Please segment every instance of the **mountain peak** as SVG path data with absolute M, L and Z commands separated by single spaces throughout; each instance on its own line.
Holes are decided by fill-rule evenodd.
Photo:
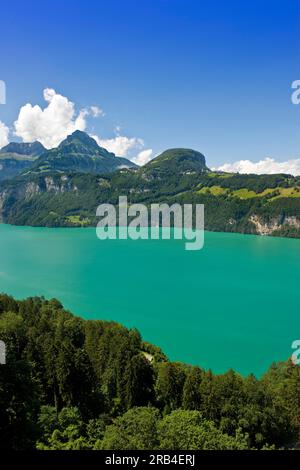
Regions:
M 208 170 L 206 164 L 206 160 L 204 155 L 197 151 L 192 149 L 180 148 L 173 148 L 165 151 L 149 162 L 149 163 L 144 166 L 150 170 L 169 170 L 177 172 L 196 171 L 204 171 Z
M 85 146 L 89 146 L 90 148 L 99 149 L 99 147 L 96 141 L 86 133 L 84 131 L 76 130 L 71 134 L 67 136 L 65 140 L 63 140 L 59 146 L 59 147 L 63 147 L 67 145 L 74 144 L 80 144 Z
M 124 158 L 116 157 L 114 153 L 110 153 L 105 149 L 99 146 L 95 140 L 86 133 L 82 131 L 77 130 L 69 135 L 61 142 L 59 146 L 43 153 L 39 159 L 35 162 L 30 171 L 32 173 L 38 173 L 62 171 L 86 173 L 108 173 L 116 170 L 121 167 L 132 168 L 137 167 L 134 163 Z
M 181 160 L 189 159 L 194 160 L 201 161 L 205 166 L 206 162 L 204 155 L 197 151 L 192 149 L 186 148 L 172 148 L 164 151 L 164 152 L 157 156 L 155 160 L 160 160 L 160 161 L 172 159 Z

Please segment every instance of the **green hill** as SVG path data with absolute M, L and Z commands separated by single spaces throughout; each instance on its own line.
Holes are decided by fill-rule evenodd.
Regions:
M 203 155 L 197 151 L 190 149 L 177 148 L 173 149 L 168 149 L 145 165 L 142 172 L 151 173 L 158 176 L 173 173 L 189 173 L 194 171 L 197 172 L 203 172 L 208 170 L 205 159 L 204 155 Z
M 205 204 L 205 229 L 213 231 L 233 232 L 300 237 L 300 178 L 282 174 L 274 175 L 249 175 L 212 172 L 207 168 L 205 158 L 201 153 L 186 149 L 169 149 L 143 167 L 137 168 L 124 168 L 108 173 L 110 162 L 121 161 L 98 146 L 96 142 L 84 133 L 76 133 L 69 137 L 56 149 L 45 153 L 34 162 L 34 168 L 25 174 L 0 184 L 0 218 L 3 222 L 20 225 L 47 226 L 96 226 L 96 208 L 101 203 L 117 204 L 119 195 L 127 195 L 130 203 L 143 203 L 147 205 L 155 203 Z M 94 174 L 104 167 L 103 174 Z

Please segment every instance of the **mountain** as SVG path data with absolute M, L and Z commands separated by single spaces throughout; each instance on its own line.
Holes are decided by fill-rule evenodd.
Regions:
M 0 180 L 12 178 L 20 174 L 25 170 L 31 167 L 34 161 L 46 150 L 40 142 L 26 143 L 22 143 L 12 142 L 7 145 L 0 150 Z
M 154 199 L 158 193 L 162 197 L 178 192 L 184 191 L 196 185 L 199 181 L 209 170 L 206 164 L 205 156 L 196 150 L 181 148 L 173 148 L 165 151 L 149 162 L 145 165 L 136 170 L 134 175 L 126 176 L 131 185 L 134 180 L 138 182 L 138 186 L 142 186 L 144 192 L 149 192 Z
M 70 172 L 93 173 L 106 173 L 114 171 L 121 168 L 138 168 L 134 163 L 124 158 L 118 157 L 98 145 L 96 141 L 84 132 L 77 130 L 66 138 L 58 147 L 44 152 L 35 162 L 27 174 L 41 174 L 41 173 L 57 171 L 61 172 L 65 171 Z
M 46 150 L 40 142 L 36 141 L 32 143 L 22 143 L 12 142 L 7 145 L 0 150 L 0 155 L 23 156 L 33 157 L 37 157 L 41 155 Z
M 166 150 L 143 167 L 143 172 L 150 173 L 155 176 L 162 176 L 174 173 L 188 173 L 195 172 L 200 173 L 208 171 L 204 155 L 197 151 L 191 149 L 177 148 Z
M 41 171 L 31 172 L 7 181 L 0 183 L 0 218 L 3 222 L 19 225 L 48 226 L 94 226 L 98 221 L 95 214 L 97 206 L 102 203 L 117 204 L 119 195 L 127 195 L 130 203 L 143 203 L 147 205 L 155 203 L 205 204 L 205 228 L 212 231 L 233 232 L 300 237 L 300 178 L 282 174 L 276 175 L 249 175 L 214 172 L 208 169 L 203 155 L 193 150 L 172 149 L 165 152 L 143 167 L 136 169 L 128 168 L 105 174 L 79 173 L 67 171 Z M 75 153 L 79 145 L 81 154 L 84 148 L 93 146 L 98 158 L 98 152 L 106 152 L 80 133 L 78 138 L 71 137 L 61 144 L 59 152 L 62 156 L 67 147 L 66 157 Z M 45 162 L 45 154 L 38 159 Z

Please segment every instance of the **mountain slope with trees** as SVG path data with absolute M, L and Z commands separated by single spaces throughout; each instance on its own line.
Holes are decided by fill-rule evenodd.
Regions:
M 129 203 L 143 203 L 149 206 L 152 203 L 205 204 L 205 229 L 215 231 L 233 232 L 300 237 L 300 177 L 282 174 L 274 175 L 245 175 L 210 171 L 202 154 L 190 149 L 169 149 L 142 167 L 129 168 L 123 165 L 125 159 L 119 159 L 98 146 L 96 142 L 84 133 L 76 131 L 57 148 L 44 153 L 36 160 L 30 170 L 19 176 L 0 183 L 0 221 L 18 225 L 47 226 L 54 227 L 95 226 L 97 222 L 95 214 L 97 206 L 102 203 L 117 204 L 119 196 L 127 195 Z M 114 172 L 116 166 L 121 168 Z

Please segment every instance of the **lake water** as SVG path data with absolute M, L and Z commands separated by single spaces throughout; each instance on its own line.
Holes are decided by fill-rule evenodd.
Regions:
M 300 240 L 218 233 L 205 233 L 205 247 L 200 251 L 185 251 L 183 242 L 178 240 L 139 241 L 115 240 L 101 241 L 97 239 L 94 229 L 57 229 L 18 227 L 0 225 L 0 290 L 20 298 L 41 294 L 47 298 L 57 297 L 72 312 L 87 319 L 115 320 L 129 327 L 137 327 L 144 339 L 161 347 L 170 359 L 199 365 L 219 373 L 232 368 L 244 374 L 252 372 L 258 375 L 264 372 L 273 361 L 286 360 L 291 354 L 291 341 L 300 338 L 300 315 L 299 304 L 300 282 Z

